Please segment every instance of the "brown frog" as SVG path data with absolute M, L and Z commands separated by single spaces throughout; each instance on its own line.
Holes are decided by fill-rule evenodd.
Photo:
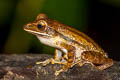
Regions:
M 109 58 L 102 48 L 101 48 L 89 37 L 83 33 L 75 29 L 61 23 L 55 20 L 52 20 L 48 18 L 45 14 L 39 14 L 36 19 L 35 21 L 29 23 L 24 26 L 24 30 L 35 35 L 40 41 L 40 42 L 44 44 L 55 48 L 55 54 L 54 58 L 51 58 L 44 61 L 38 62 L 35 63 L 37 64 L 41 64 L 41 62 L 44 66 L 50 63 L 55 64 L 55 63 L 59 64 L 63 64 L 64 65 L 63 68 L 55 72 L 56 77 L 60 72 L 66 71 L 70 68 L 77 64 L 77 65 L 81 66 L 86 63 L 92 64 L 92 65 L 98 69 L 103 70 L 113 65 L 113 60 Z

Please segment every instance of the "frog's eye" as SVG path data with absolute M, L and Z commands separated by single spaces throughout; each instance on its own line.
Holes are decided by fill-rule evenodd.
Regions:
M 39 21 L 37 25 L 37 28 L 42 31 L 45 31 L 47 26 L 46 22 L 44 21 Z
M 37 24 L 37 28 L 41 31 L 45 31 L 46 30 L 46 26 L 41 24 Z
M 43 27 L 41 24 L 39 24 L 37 25 L 38 29 L 39 29 Z

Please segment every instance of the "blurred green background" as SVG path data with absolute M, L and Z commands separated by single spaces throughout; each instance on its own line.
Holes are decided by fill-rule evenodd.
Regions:
M 45 13 L 47 14 L 49 18 L 58 20 L 59 21 L 65 24 L 73 27 L 83 32 L 84 32 L 91 37 L 99 44 L 105 49 L 105 51 L 109 52 L 112 57 L 115 58 L 119 59 L 118 55 L 120 55 L 120 54 L 116 54 L 119 52 L 119 43 L 120 43 L 118 38 L 120 22 L 120 10 L 120 0 L 73 0 L 0 0 L 0 52 L 3 53 L 48 53 L 53 53 L 53 51 L 54 49 L 50 47 L 44 45 L 39 42 L 36 37 L 24 31 L 23 28 L 24 24 L 25 24 L 34 20 L 39 13 Z M 115 53 L 116 53 L 115 57 L 111 55 Z

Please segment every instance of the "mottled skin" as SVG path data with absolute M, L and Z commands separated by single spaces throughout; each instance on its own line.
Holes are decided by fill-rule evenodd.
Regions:
M 40 41 L 42 43 L 49 46 L 56 48 L 55 52 L 55 56 L 54 59 L 52 58 L 46 60 L 41 62 L 37 62 L 37 64 L 38 64 L 42 63 L 44 66 L 50 63 L 54 64 L 56 63 L 65 65 L 63 67 L 63 68 L 58 71 L 55 72 L 56 77 L 60 72 L 67 71 L 68 69 L 76 64 L 80 66 L 81 66 L 86 63 L 90 63 L 91 64 L 97 68 L 101 70 L 105 69 L 113 65 L 113 60 L 107 57 L 107 55 L 104 51 L 104 50 L 99 47 L 93 40 L 83 33 L 76 30 L 55 20 L 52 20 L 48 18 L 45 14 L 39 14 L 36 19 L 36 20 L 32 22 L 25 25 L 24 30 L 29 32 L 35 35 Z

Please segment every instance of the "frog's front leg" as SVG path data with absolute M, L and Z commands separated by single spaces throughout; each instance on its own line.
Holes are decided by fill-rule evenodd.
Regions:
M 66 48 L 67 52 L 66 54 L 68 59 L 67 60 L 67 61 L 62 68 L 62 69 L 59 70 L 55 72 L 55 74 L 56 76 L 60 74 L 58 73 L 64 72 L 62 71 L 67 71 L 69 68 L 73 66 L 75 57 L 75 49 L 72 45 L 64 44 L 63 43 L 65 50 Z
M 102 70 L 107 68 L 113 65 L 113 60 L 109 58 L 98 52 L 90 51 L 86 51 L 82 53 L 81 56 L 82 60 L 84 60 L 84 63 L 89 63 L 96 67 L 98 69 Z
M 45 66 L 50 63 L 53 64 L 57 63 L 58 64 L 65 64 L 65 62 L 66 62 L 62 56 L 62 52 L 60 50 L 56 49 L 55 52 L 54 58 L 51 58 L 44 61 L 36 62 L 36 64 L 43 64 L 41 65 Z
M 65 64 L 66 63 L 66 60 L 65 59 L 68 56 L 66 54 L 63 55 L 63 52 L 57 49 L 55 50 L 54 60 L 52 60 L 52 62 L 50 63 L 54 64 L 57 63 L 57 64 Z M 65 57 L 66 56 L 66 57 Z

